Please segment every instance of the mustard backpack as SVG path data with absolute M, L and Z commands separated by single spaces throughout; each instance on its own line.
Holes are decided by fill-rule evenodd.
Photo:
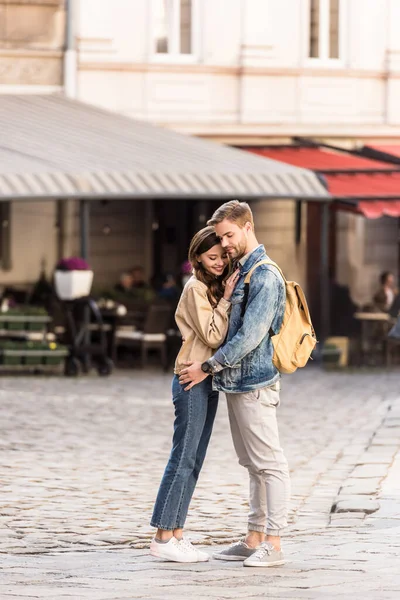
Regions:
M 268 264 L 276 268 L 280 273 L 285 283 L 286 291 L 286 305 L 282 325 L 279 332 L 270 331 L 271 340 L 274 348 L 273 363 L 276 368 L 282 373 L 293 373 L 298 368 L 306 365 L 317 342 L 308 307 L 304 293 L 301 287 L 298 283 L 291 281 L 287 281 L 277 264 L 268 260 L 262 260 L 253 266 L 245 278 L 245 285 L 248 291 L 251 277 L 255 269 L 264 264 Z

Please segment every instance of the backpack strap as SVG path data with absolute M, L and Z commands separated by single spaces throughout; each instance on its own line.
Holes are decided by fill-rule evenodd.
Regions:
M 262 265 L 267 264 L 275 267 L 280 273 L 286 284 L 286 279 L 282 271 L 278 265 L 275 262 L 265 259 L 261 261 L 260 261 L 253 266 L 250 270 L 246 276 L 244 284 L 249 284 L 250 282 L 251 277 L 255 269 Z
M 244 282 L 245 285 L 244 290 L 244 296 L 241 313 L 241 318 L 243 319 L 246 309 L 248 300 L 249 292 L 249 286 L 252 274 L 259 266 L 264 265 L 270 265 L 275 267 L 280 273 L 286 285 L 286 279 L 282 271 L 278 265 L 274 262 L 267 259 L 263 259 L 254 265 L 250 270 L 246 276 Z M 270 333 L 274 334 L 271 328 Z

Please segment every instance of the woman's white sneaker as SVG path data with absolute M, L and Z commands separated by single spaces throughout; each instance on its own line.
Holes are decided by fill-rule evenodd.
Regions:
M 188 539 L 184 538 L 182 538 L 179 543 L 183 546 L 184 546 L 189 550 L 196 552 L 196 553 L 198 557 L 198 562 L 205 562 L 209 561 L 209 555 L 205 552 L 199 550 L 194 547 Z
M 155 557 L 169 561 L 185 563 L 190 563 L 205 562 L 209 558 L 207 554 L 195 549 L 188 540 L 182 539 L 179 542 L 174 536 L 166 543 L 158 543 L 154 537 L 150 545 L 150 554 Z

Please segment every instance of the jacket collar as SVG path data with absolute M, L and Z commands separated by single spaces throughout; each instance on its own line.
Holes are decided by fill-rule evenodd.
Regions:
M 240 268 L 241 272 L 243 275 L 247 274 L 254 265 L 261 260 L 266 257 L 265 247 L 261 244 L 253 251 L 245 262 Z

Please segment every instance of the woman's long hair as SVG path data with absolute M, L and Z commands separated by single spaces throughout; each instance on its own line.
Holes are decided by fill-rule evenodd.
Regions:
M 199 260 L 199 256 L 209 250 L 216 245 L 220 245 L 220 240 L 212 226 L 207 226 L 195 234 L 190 245 L 188 258 L 193 268 L 195 277 L 206 285 L 208 298 L 212 306 L 215 307 L 223 296 L 224 292 L 224 283 L 230 272 L 230 265 L 227 266 L 221 276 L 217 277 L 207 271 Z

